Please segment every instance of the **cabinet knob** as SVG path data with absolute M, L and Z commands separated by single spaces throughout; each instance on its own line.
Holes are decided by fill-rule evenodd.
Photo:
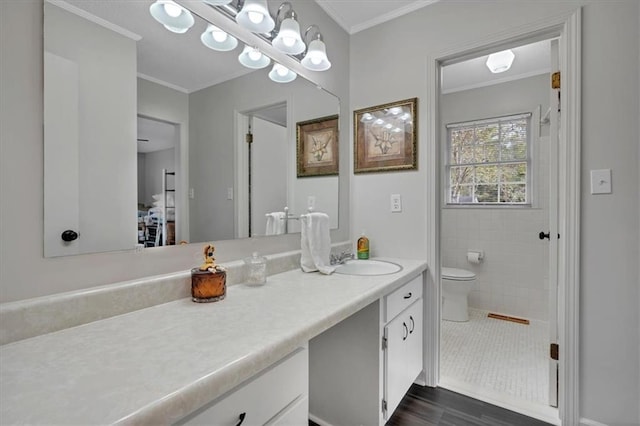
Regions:
M 412 293 L 410 292 L 404 296 L 404 299 L 410 299 L 412 297 Z
M 75 240 L 78 238 L 79 234 L 76 232 L 72 230 L 65 230 L 61 235 L 62 240 L 66 242 L 70 242 Z

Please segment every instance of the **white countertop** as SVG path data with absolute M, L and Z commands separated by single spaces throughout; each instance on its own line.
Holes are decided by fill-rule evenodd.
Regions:
M 403 270 L 395 274 L 375 276 L 324 275 L 294 270 L 270 276 L 264 286 L 252 287 L 242 284 L 229 287 L 225 300 L 212 303 L 195 303 L 187 298 L 17 342 L 0 346 L 0 424 L 165 424 L 174 422 L 228 391 L 340 321 L 400 286 L 426 269 L 425 261 L 388 259 L 403 266 Z

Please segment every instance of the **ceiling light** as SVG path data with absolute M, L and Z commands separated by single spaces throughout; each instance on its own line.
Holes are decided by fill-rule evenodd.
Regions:
M 164 25 L 167 30 L 177 33 L 184 33 L 195 24 L 195 20 L 191 13 L 187 10 L 173 1 L 169 0 L 158 0 L 151 5 L 149 11 L 154 19 Z
M 267 56 L 261 53 L 258 49 L 254 47 L 250 47 L 245 45 L 243 52 L 239 55 L 238 59 L 241 64 L 248 68 L 255 69 L 259 69 L 267 67 L 271 61 Z
M 292 81 L 296 79 L 297 75 L 296 73 L 290 70 L 284 66 L 280 64 L 276 63 L 268 74 L 270 79 L 275 82 L 280 83 L 287 83 Z
M 511 66 L 515 57 L 514 53 L 510 50 L 507 50 L 495 53 L 494 53 L 489 56 L 486 62 L 486 65 L 492 73 L 499 73 L 507 71 Z
M 273 40 L 272 45 L 284 53 L 292 55 L 296 55 L 304 52 L 306 46 L 301 37 L 299 24 L 296 19 L 296 14 L 289 2 L 285 2 L 279 7 L 276 22 L 277 20 L 277 34 Z M 282 12 L 286 6 L 289 9 L 282 15 Z M 281 19 L 284 15 L 284 20 Z
M 316 25 L 312 25 L 305 31 L 305 40 L 311 29 L 316 29 L 312 36 L 313 40 L 308 44 L 308 48 L 303 59 L 301 61 L 301 65 L 310 70 L 315 71 L 323 71 L 327 70 L 332 66 L 326 54 L 326 47 L 319 29 Z
M 201 36 L 201 40 L 204 45 L 214 50 L 221 51 L 228 51 L 232 50 L 237 46 L 238 42 L 236 38 L 228 34 L 212 24 L 209 24 Z
M 242 8 L 236 16 L 236 21 L 245 28 L 253 32 L 260 33 L 267 33 L 273 30 L 275 23 L 269 14 L 268 8 L 266 0 L 246 0 Z

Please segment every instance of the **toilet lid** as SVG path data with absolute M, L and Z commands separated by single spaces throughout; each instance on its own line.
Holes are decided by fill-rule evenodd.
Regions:
M 476 275 L 472 272 L 463 269 L 443 267 L 441 272 L 442 278 L 451 280 L 462 281 L 469 281 L 475 279 Z

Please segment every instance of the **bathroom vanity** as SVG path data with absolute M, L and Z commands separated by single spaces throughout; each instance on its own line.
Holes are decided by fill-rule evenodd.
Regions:
M 424 261 L 392 259 L 403 268 L 394 274 L 370 276 L 306 274 L 297 269 L 271 275 L 264 286 L 230 285 L 224 301 L 200 304 L 184 298 L 0 346 L 0 422 L 11 424 L 38 423 L 79 424 L 212 424 L 266 424 L 307 424 L 307 419 L 336 424 L 384 424 L 408 388 L 423 369 L 422 330 Z

